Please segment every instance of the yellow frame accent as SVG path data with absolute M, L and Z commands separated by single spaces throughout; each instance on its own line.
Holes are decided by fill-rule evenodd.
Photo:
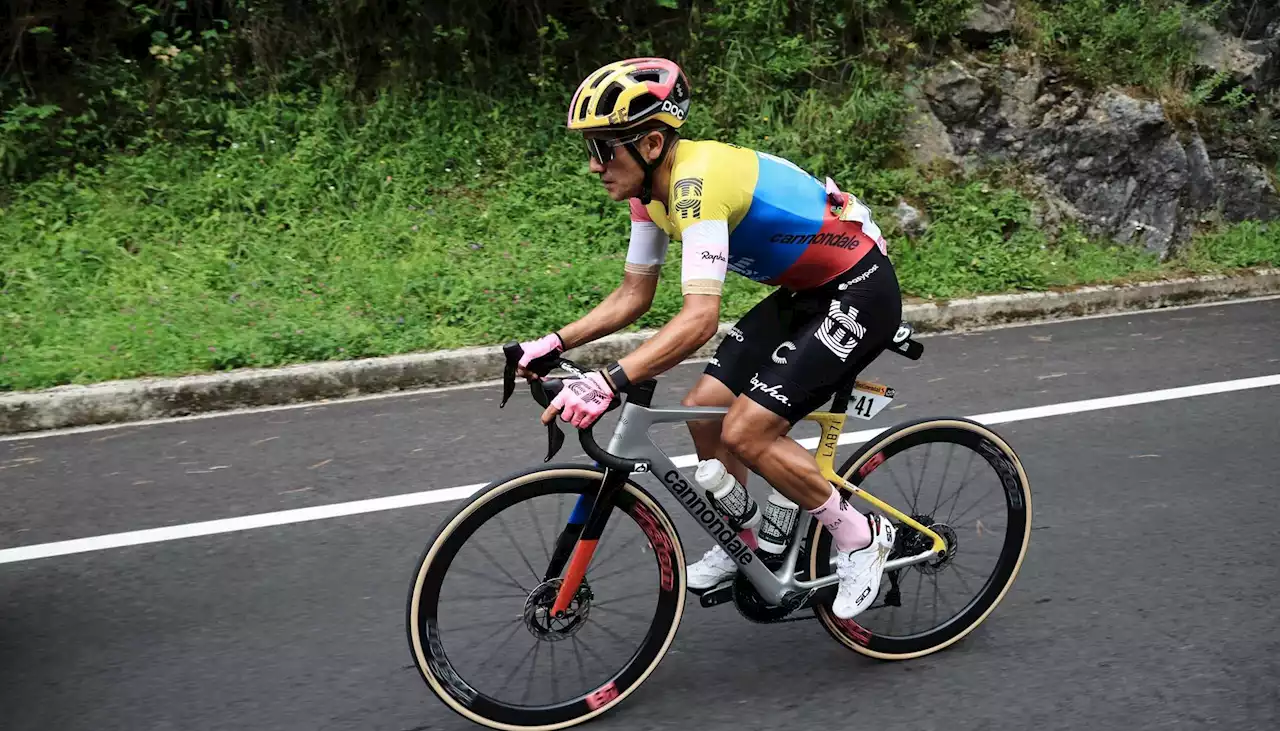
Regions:
M 822 434 L 816 455 L 817 463 L 824 477 L 837 488 L 853 494 L 883 511 L 896 519 L 931 538 L 933 542 L 931 550 L 941 556 L 948 546 L 941 536 L 892 506 L 857 486 L 851 484 L 835 471 L 834 460 L 838 443 L 848 415 L 829 412 L 813 412 L 802 420 L 818 422 L 822 429 Z

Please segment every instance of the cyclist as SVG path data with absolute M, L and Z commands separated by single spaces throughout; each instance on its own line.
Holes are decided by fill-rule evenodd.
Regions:
M 682 362 L 716 334 L 727 270 L 776 288 L 732 328 L 683 402 L 687 406 L 729 406 L 723 419 L 688 424 L 700 460 L 718 458 L 745 487 L 750 466 L 783 494 L 816 517 L 834 536 L 839 587 L 833 610 L 837 617 L 850 619 L 877 597 L 883 568 L 893 544 L 894 526 L 876 514 L 864 515 L 848 504 L 822 475 L 813 456 L 787 434 L 796 422 L 829 400 L 838 384 L 858 373 L 890 343 L 901 319 L 901 295 L 884 239 L 866 207 L 827 178 L 825 185 L 788 161 L 766 153 L 718 142 L 681 139 L 679 129 L 687 122 L 691 93 L 688 79 L 674 61 L 658 58 L 633 58 L 602 66 L 580 83 L 568 110 L 567 129 L 583 133 L 591 167 L 613 201 L 630 201 L 631 231 L 622 284 L 589 313 L 558 331 L 524 344 L 520 374 L 532 359 L 582 345 L 629 325 L 650 308 L 671 237 L 681 240 L 682 310 L 636 351 L 585 378 L 571 380 L 542 416 L 544 424 L 559 416 L 580 429 L 593 424 L 627 384 L 655 376 Z M 733 577 L 738 564 L 717 545 L 688 569 L 690 589 L 703 591 Z M 742 537 L 754 549 L 754 534 Z

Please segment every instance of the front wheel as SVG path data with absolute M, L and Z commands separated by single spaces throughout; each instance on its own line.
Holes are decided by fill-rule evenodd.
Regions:
M 882 660 L 911 659 L 939 651 L 960 640 L 985 620 L 1003 598 L 1017 574 L 1030 540 L 1031 502 L 1028 479 L 1015 452 L 1000 436 L 977 422 L 956 418 L 918 420 L 891 428 L 863 445 L 839 470 L 844 479 L 908 515 L 942 536 L 949 546 L 944 557 L 886 572 L 877 601 L 852 620 L 837 619 L 826 602 L 814 606 L 819 620 L 832 636 L 856 652 Z M 832 535 L 816 520 L 808 541 L 810 572 L 815 578 L 834 573 Z M 920 554 L 932 541 L 901 522 L 890 559 Z M 872 506 L 852 496 L 848 502 L 864 511 Z
M 599 468 L 552 467 L 514 476 L 488 486 L 445 520 L 420 557 L 408 599 L 407 630 L 414 662 L 431 691 L 454 711 L 477 724 L 496 729 L 562 729 L 587 721 L 615 707 L 642 684 L 660 663 L 675 635 L 685 606 L 686 574 L 683 550 L 670 516 L 646 491 L 629 481 L 613 493 L 613 508 L 583 581 L 564 614 L 551 611 L 565 568 L 605 476 Z

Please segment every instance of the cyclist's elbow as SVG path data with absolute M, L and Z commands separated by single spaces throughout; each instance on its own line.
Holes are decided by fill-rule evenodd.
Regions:
M 711 340 L 716 334 L 719 324 L 720 296 L 686 296 L 686 301 L 683 313 L 689 323 L 690 334 L 701 344 Z

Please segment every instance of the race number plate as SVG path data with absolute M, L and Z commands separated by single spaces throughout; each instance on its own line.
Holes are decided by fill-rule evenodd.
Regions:
M 873 418 L 891 402 L 895 395 L 894 389 L 880 384 L 858 380 L 851 394 L 847 414 L 860 419 L 869 420 Z

